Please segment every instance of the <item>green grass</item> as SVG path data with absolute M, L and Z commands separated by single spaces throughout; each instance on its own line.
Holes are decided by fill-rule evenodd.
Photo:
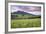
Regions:
M 37 18 L 41 18 L 41 16 L 36 15 L 32 15 L 24 14 L 26 15 L 20 14 L 13 14 L 15 15 L 11 15 L 11 19 L 32 19 Z
M 39 18 L 35 19 L 15 19 L 17 20 L 13 19 L 11 21 L 11 28 L 25 28 L 36 27 L 40 27 L 41 25 L 41 19 Z

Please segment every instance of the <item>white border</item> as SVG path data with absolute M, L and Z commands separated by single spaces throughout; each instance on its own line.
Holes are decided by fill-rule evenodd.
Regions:
M 8 30 L 9 32 L 16 31 L 22 31 L 33 30 L 43 30 L 43 5 L 39 4 L 41 5 L 37 4 L 28 4 L 16 3 L 8 3 Z M 12 5 L 18 5 L 29 6 L 41 6 L 41 27 L 35 28 L 36 27 L 32 28 L 21 28 L 11 29 L 11 23 L 10 25 L 11 21 L 11 15 L 10 17 L 11 13 L 10 6 Z

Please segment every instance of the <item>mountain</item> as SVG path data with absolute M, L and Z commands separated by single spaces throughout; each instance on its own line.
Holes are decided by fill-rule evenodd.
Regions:
M 38 16 L 30 13 L 29 13 L 22 11 L 15 11 L 17 12 L 12 12 L 12 14 L 26 14 L 35 16 Z
M 23 11 L 16 11 L 18 12 L 13 12 L 13 14 L 30 14 Z

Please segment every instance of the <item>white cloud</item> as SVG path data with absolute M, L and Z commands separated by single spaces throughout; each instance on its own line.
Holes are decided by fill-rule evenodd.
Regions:
M 41 15 L 41 11 L 32 11 L 26 10 L 16 7 L 12 7 L 12 11 L 10 12 L 17 12 L 18 10 L 26 12 L 32 14 L 37 15 Z M 32 6 L 32 9 L 30 8 L 32 10 L 36 10 L 40 8 L 33 8 Z

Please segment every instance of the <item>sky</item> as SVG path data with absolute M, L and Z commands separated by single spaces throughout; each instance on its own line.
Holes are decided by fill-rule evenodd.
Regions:
M 25 6 L 15 5 L 11 5 L 11 9 L 12 11 L 10 12 L 17 12 L 19 9 L 19 11 L 23 11 L 31 14 L 37 15 L 41 15 L 41 7 L 39 6 Z

